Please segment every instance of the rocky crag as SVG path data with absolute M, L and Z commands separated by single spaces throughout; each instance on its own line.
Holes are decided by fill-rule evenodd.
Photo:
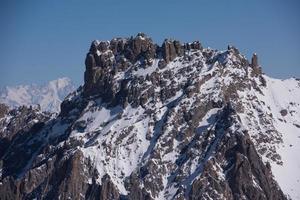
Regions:
M 298 162 L 289 162 L 289 157 L 299 149 L 288 146 L 294 137 L 293 144 L 298 144 L 300 135 L 300 80 L 292 79 L 284 81 L 272 79 L 263 74 L 255 53 L 250 63 L 234 46 L 228 46 L 227 50 L 221 51 L 205 48 L 198 41 L 184 44 L 175 40 L 165 40 L 161 46 L 155 44 L 146 34 L 140 33 L 136 37 L 126 38 L 115 38 L 110 41 L 93 41 L 85 61 L 84 85 L 65 98 L 61 105 L 61 113 L 54 117 L 35 108 L 24 107 L 8 111 L 4 105 L 0 107 L 1 176 L 0 183 L 0 199 L 149 199 L 270 199 L 274 200 L 296 198 L 299 194 L 296 189 L 299 176 L 294 174 L 295 179 L 290 179 L 291 185 L 284 186 L 286 180 L 282 173 L 285 169 L 286 176 L 294 173 L 287 170 L 296 166 Z M 284 100 L 277 97 L 286 93 Z

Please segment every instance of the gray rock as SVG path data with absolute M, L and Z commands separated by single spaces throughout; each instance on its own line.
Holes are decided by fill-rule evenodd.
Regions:
M 175 41 L 167 40 L 167 39 L 163 42 L 162 47 L 162 53 L 163 57 L 167 63 L 175 59 L 178 54 L 177 53 L 181 54 L 181 46 L 179 42 L 180 41 Z

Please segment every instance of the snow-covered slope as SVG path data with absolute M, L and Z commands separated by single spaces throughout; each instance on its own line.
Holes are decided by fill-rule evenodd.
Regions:
M 9 112 L 0 121 L 0 127 L 3 131 L 0 142 L 10 147 L 3 151 L 0 185 L 0 197 L 6 198 L 23 199 L 45 198 L 52 199 L 200 199 L 216 199 L 279 200 L 288 198 L 299 199 L 299 181 L 300 99 L 300 80 L 293 79 L 283 80 L 273 79 L 263 74 L 255 53 L 250 63 L 235 47 L 229 46 L 227 50 L 220 51 L 202 47 L 199 42 L 182 44 L 178 41 L 166 40 L 161 47 L 152 43 L 151 39 L 143 34 L 139 34 L 134 38 L 117 38 L 107 42 L 94 41 L 86 58 L 85 84 L 65 98 L 61 105 L 62 110 L 56 118 L 49 119 L 40 113 L 36 117 L 23 118 L 33 111 L 24 109 Z M 40 122 L 37 129 L 33 124 L 29 131 L 19 131 L 21 122 L 34 121 Z M 9 138 L 11 130 L 20 137 Z
M 300 161 L 299 157 L 300 147 L 300 81 L 293 78 L 285 80 L 276 79 L 264 76 L 267 86 L 262 88 L 262 94 L 258 93 L 256 95 L 261 102 L 265 102 L 265 105 L 261 104 L 261 108 L 263 112 L 272 115 L 272 121 L 275 131 L 278 131 L 281 142 L 273 146 L 281 157 L 281 162 L 277 163 L 271 161 L 267 158 L 266 160 L 270 161 L 275 178 L 281 186 L 282 190 L 288 194 L 294 199 L 300 199 Z M 269 130 L 269 134 L 272 134 L 273 130 Z
M 44 112 L 45 111 L 55 112 L 59 112 L 61 103 L 64 98 L 71 92 L 75 90 L 75 87 L 69 78 L 63 77 L 65 78 L 60 78 L 56 80 L 53 80 L 43 85 L 32 84 L 30 85 L 21 85 L 10 87 L 9 85 L 0 91 L 0 102 L 10 106 L 14 108 L 23 105 L 35 105 L 39 104 Z

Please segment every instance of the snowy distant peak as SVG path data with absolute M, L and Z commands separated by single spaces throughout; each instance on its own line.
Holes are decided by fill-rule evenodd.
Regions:
M 66 77 L 62 77 L 64 78 L 59 78 L 55 80 L 50 81 L 48 84 L 49 85 L 50 85 L 54 88 L 61 89 L 69 86 L 73 84 L 70 78 Z
M 49 82 L 41 85 L 35 84 L 26 85 L 8 86 L 3 89 L 0 94 L 0 102 L 4 103 L 12 107 L 17 107 L 23 105 L 35 105 L 39 104 L 43 112 L 44 111 L 55 112 L 59 112 L 60 108 L 60 104 L 65 97 L 71 92 L 75 90 L 75 87 L 70 78 L 64 77 L 56 80 L 49 81 Z

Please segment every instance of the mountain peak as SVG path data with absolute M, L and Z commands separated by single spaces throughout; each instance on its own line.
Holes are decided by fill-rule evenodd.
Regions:
M 47 83 L 40 85 L 35 84 L 27 85 L 20 85 L 12 87 L 8 86 L 1 92 L 0 97 L 0 102 L 4 103 L 9 106 L 13 108 L 23 105 L 27 105 L 27 106 L 40 104 L 42 112 L 43 111 L 55 112 L 58 113 L 60 109 L 60 104 L 67 95 L 75 89 L 74 85 L 70 79 L 66 77 L 62 77 L 55 80 L 50 81 Z
M 151 38 L 140 32 L 136 37 L 112 39 L 110 42 L 92 42 L 90 50 L 87 55 L 85 63 L 86 65 L 84 91 L 85 96 L 101 96 L 103 100 L 112 103 L 113 105 L 117 103 L 126 104 L 131 95 L 130 84 L 137 82 L 143 84 L 149 81 L 155 85 L 163 79 L 167 82 L 173 80 L 173 83 L 176 83 L 175 77 L 184 76 L 180 72 L 176 75 L 173 68 L 184 68 L 188 65 L 188 70 L 194 71 L 191 75 L 199 78 L 206 73 L 210 71 L 219 71 L 211 68 L 224 68 L 222 73 L 226 72 L 237 77 L 239 74 L 252 73 L 253 76 L 261 76 L 260 68 L 257 64 L 257 55 L 253 58 L 251 64 L 234 46 L 228 46 L 227 51 L 218 51 L 207 48 L 203 48 L 199 41 L 183 44 L 179 41 L 175 40 L 166 39 L 161 46 L 153 43 Z M 169 77 L 165 79 L 166 76 L 161 74 L 170 72 Z M 224 75 L 219 74 L 220 78 Z M 176 89 L 178 86 L 173 85 Z M 137 100 L 142 102 L 145 100 Z M 231 69 L 236 68 L 236 70 Z
M 54 117 L 30 108 L 16 109 L 7 113 L 4 106 L 0 123 L 0 147 L 1 161 L 0 198 L 27 199 L 41 198 L 60 199 L 177 199 L 235 199 L 258 200 L 275 199 L 286 200 L 288 194 L 297 199 L 299 195 L 299 176 L 296 172 L 300 162 L 296 158 L 299 152 L 300 142 L 300 85 L 296 79 L 281 80 L 273 79 L 261 73 L 257 55 L 249 62 L 236 47 L 230 46 L 222 51 L 202 47 L 201 42 L 183 43 L 176 40 L 165 40 L 161 46 L 157 45 L 146 35 L 139 33 L 136 37 L 116 38 L 109 41 L 93 41 L 85 61 L 84 85 L 67 96 L 62 103 L 60 114 Z

